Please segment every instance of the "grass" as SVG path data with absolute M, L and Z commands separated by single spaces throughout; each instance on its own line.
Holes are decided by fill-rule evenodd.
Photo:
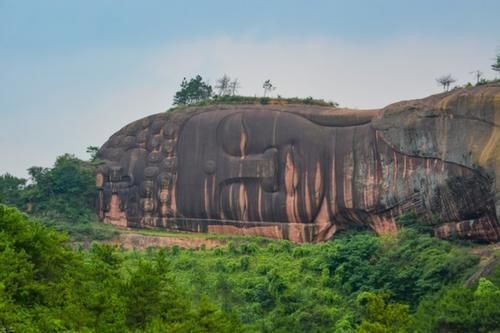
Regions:
M 476 83 L 474 84 L 470 82 L 469 82 L 462 87 L 467 88 L 471 88 L 486 85 L 492 84 L 496 84 L 500 83 L 500 78 L 497 78 L 489 80 L 486 79 L 482 79 Z
M 85 222 L 78 222 L 68 221 L 64 219 L 57 219 L 51 216 L 37 216 L 33 216 L 33 220 L 44 225 L 52 228 L 56 230 L 67 234 L 71 241 L 76 242 L 81 242 L 104 241 L 112 239 L 121 232 L 111 225 L 105 224 L 97 220 L 97 219 Z
M 261 237 L 251 236 L 236 235 L 232 235 L 212 233 L 200 233 L 184 231 L 177 231 L 158 228 L 138 229 L 140 228 L 116 228 L 112 227 L 117 233 L 138 234 L 147 236 L 168 237 L 197 238 L 219 240 L 219 241 L 228 242 L 232 241 L 238 243 L 248 241 L 256 242 L 260 245 L 264 245 L 274 241 L 273 240 Z
M 311 97 L 301 98 L 296 97 L 290 98 L 285 98 L 279 97 L 275 98 L 265 97 L 239 96 L 215 96 L 212 98 L 191 104 L 174 106 L 166 111 L 169 112 L 176 111 L 195 106 L 206 106 L 226 104 L 233 104 L 264 105 L 285 105 L 296 104 L 311 105 L 329 107 L 338 107 L 338 104 L 334 102 L 328 102 L 322 99 L 315 99 Z

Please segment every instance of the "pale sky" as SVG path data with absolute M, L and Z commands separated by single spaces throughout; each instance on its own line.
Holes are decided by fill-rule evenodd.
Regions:
M 30 166 L 51 166 L 58 155 L 69 152 L 85 159 L 85 148 L 91 145 L 100 146 L 116 131 L 131 121 L 168 109 L 183 77 L 191 77 L 198 74 L 212 83 L 225 73 L 241 82 L 240 94 L 261 96 L 263 80 L 270 79 L 277 88 L 274 93 L 286 97 L 314 97 L 337 102 L 346 107 L 375 108 L 404 99 L 419 98 L 441 91 L 434 78 L 450 72 L 461 85 L 474 80 L 471 71 L 482 70 L 487 78 L 495 77 L 490 67 L 500 46 L 500 0 L 370 1 L 166 1 L 56 0 L 46 1 L 0 0 L 0 174 L 7 172 L 25 177 Z

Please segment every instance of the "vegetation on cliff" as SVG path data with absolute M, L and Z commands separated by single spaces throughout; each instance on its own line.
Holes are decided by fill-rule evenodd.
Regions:
M 274 98 L 268 97 L 236 96 L 224 96 L 218 97 L 214 96 L 214 98 L 202 100 L 196 103 L 174 106 L 166 111 L 169 112 L 181 110 L 187 107 L 196 106 L 198 107 L 203 106 L 232 104 L 265 105 L 280 105 L 297 104 L 312 105 L 332 107 L 338 107 L 338 104 L 334 102 L 328 102 L 321 99 L 315 99 L 311 97 L 301 98 L 296 97 L 290 98 L 286 98 L 278 97 Z
M 491 68 L 495 71 L 500 73 L 500 51 L 496 56 L 495 63 L 492 64 Z
M 184 78 L 180 85 L 180 89 L 176 93 L 173 100 L 174 107 L 170 108 L 167 112 L 178 110 L 190 106 L 203 106 L 223 104 L 255 104 L 259 105 L 274 104 L 282 105 L 285 104 L 299 104 L 338 107 L 338 103 L 325 101 L 322 99 L 315 99 L 311 97 L 301 98 L 296 97 L 290 98 L 282 98 L 279 94 L 276 98 L 266 97 L 268 93 L 276 88 L 271 84 L 270 80 L 266 80 L 263 85 L 264 93 L 264 97 L 250 96 L 243 96 L 237 95 L 237 91 L 240 86 L 238 79 L 231 80 L 231 78 L 226 75 L 217 80 L 217 85 L 215 86 L 217 93 L 214 94 L 212 86 L 199 75 L 197 75 L 189 80 Z

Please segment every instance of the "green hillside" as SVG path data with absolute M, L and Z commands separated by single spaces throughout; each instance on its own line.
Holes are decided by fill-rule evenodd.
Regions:
M 273 241 L 256 238 L 223 238 L 227 245 L 210 249 L 150 249 L 143 251 L 126 251 L 107 245 L 94 244 L 89 250 L 74 251 L 70 248 L 66 236 L 31 220 L 16 209 L 0 205 L 0 331 L 10 332 L 240 332 L 494 332 L 499 326 L 500 269 L 496 267 L 487 275 L 469 283 L 471 287 L 464 287 L 464 282 L 480 268 L 480 255 L 491 261 L 499 256 L 494 248 L 452 243 L 438 240 L 405 226 L 397 237 L 381 238 L 366 232 L 346 233 L 327 243 L 298 245 L 285 241 Z

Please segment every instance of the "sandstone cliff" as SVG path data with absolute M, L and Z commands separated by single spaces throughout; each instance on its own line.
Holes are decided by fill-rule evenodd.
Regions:
M 129 124 L 112 136 L 101 148 L 98 156 L 106 162 L 98 171 L 99 213 L 104 220 L 117 225 L 143 227 L 151 226 L 199 232 L 218 232 L 283 238 L 301 242 L 329 239 L 339 230 L 355 226 L 365 226 L 379 233 L 396 232 L 395 218 L 406 211 L 413 212 L 425 223 L 433 227 L 437 236 L 468 238 L 483 241 L 498 241 L 500 234 L 500 84 L 467 89 L 460 89 L 418 100 L 395 103 L 379 110 L 352 110 L 306 105 L 224 105 L 186 108 L 178 111 L 153 115 Z

